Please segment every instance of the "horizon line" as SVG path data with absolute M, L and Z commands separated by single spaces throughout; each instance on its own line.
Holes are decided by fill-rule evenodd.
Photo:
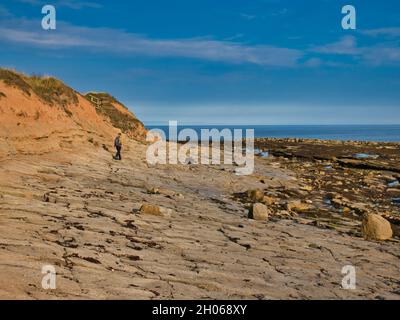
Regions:
M 182 125 L 191 126 L 400 126 L 400 123 L 373 123 L 375 124 L 368 123 L 362 124 L 364 123 L 351 124 L 353 123 L 343 124 L 339 124 L 335 123 L 329 124 L 252 124 L 236 123 L 238 124 L 232 123 L 233 124 L 225 123 L 197 123 L 179 122 L 178 120 L 178 126 L 184 126 Z M 150 123 L 146 121 L 142 121 L 145 126 L 158 126 L 156 125 L 164 126 L 168 126 L 169 121 L 162 121 L 158 122 Z

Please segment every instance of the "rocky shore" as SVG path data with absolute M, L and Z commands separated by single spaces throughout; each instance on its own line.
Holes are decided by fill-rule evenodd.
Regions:
M 343 224 L 348 222 L 355 223 L 363 220 L 366 214 L 378 214 L 390 222 L 395 239 L 399 239 L 400 215 L 400 144 L 394 143 L 328 141 L 296 139 L 257 139 L 256 148 L 261 152 L 268 152 L 269 158 L 264 161 L 269 161 L 272 165 L 287 169 L 294 172 L 300 187 L 296 195 L 292 195 L 290 199 L 297 198 L 299 205 L 294 202 L 291 209 L 306 218 L 314 217 L 316 224 L 330 228 L 345 230 L 355 235 L 360 235 L 360 228 L 343 228 Z M 273 192 L 269 190 L 270 202 L 277 203 L 274 207 L 278 213 L 287 211 L 278 211 L 285 206 L 273 197 L 280 199 L 288 196 L 278 191 Z
M 176 165 L 149 166 L 145 160 L 146 144 L 127 140 L 122 163 L 112 161 L 110 152 L 99 143 L 91 143 L 53 153 L 5 156 L 0 163 L 0 297 L 8 299 L 192 299 L 400 299 L 399 269 L 400 245 L 396 228 L 400 209 L 391 201 L 399 187 L 389 187 L 388 183 L 398 178 L 397 173 L 386 170 L 362 169 L 343 165 L 341 161 L 384 161 L 386 166 L 394 165 L 398 150 L 377 145 L 370 149 L 351 144 L 332 144 L 332 149 L 337 147 L 341 152 L 330 152 L 331 143 L 264 139 L 257 142 L 259 148 L 270 153 L 256 157 L 256 170 L 252 176 L 236 176 L 232 166 Z M 394 235 L 385 241 L 365 240 L 362 231 L 362 221 L 365 213 L 375 213 L 391 221 Z M 57 273 L 57 289 L 43 290 L 41 268 L 46 264 L 54 265 Z M 348 265 L 356 267 L 357 285 L 355 290 L 342 289 L 342 268 Z M 367 152 L 381 157 L 373 160 L 351 159 L 352 154 Z M 321 154 L 333 155 L 328 159 L 321 159 Z

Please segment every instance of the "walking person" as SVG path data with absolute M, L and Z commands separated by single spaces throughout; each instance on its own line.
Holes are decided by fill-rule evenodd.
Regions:
M 114 159 L 117 160 L 122 160 L 121 153 L 122 146 L 121 137 L 121 133 L 118 133 L 118 136 L 115 138 L 114 145 L 117 151 L 115 156 Z

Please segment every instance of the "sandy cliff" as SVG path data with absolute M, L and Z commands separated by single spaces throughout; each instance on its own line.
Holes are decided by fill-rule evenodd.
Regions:
M 117 132 L 121 131 L 129 137 L 134 139 L 143 140 L 146 132 L 143 125 L 128 109 L 115 99 L 109 102 L 111 96 L 104 94 L 100 99 L 108 102 L 100 105 L 95 104 L 57 79 L 46 77 L 29 77 L 10 70 L 0 69 L 0 151 L 3 155 L 7 153 L 35 153 L 46 152 L 62 148 L 70 148 L 74 145 L 92 143 L 110 143 Z

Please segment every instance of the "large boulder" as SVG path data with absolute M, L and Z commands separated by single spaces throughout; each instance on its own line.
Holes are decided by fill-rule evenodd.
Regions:
M 268 220 L 268 219 L 270 212 L 269 210 L 264 204 L 260 203 L 254 203 L 249 212 L 249 218 L 252 219 L 260 221 L 264 221 Z
M 386 219 L 379 215 L 375 214 L 368 214 L 364 216 L 362 224 L 362 231 L 363 237 L 367 240 L 386 240 L 390 239 L 393 235 L 391 224 Z

